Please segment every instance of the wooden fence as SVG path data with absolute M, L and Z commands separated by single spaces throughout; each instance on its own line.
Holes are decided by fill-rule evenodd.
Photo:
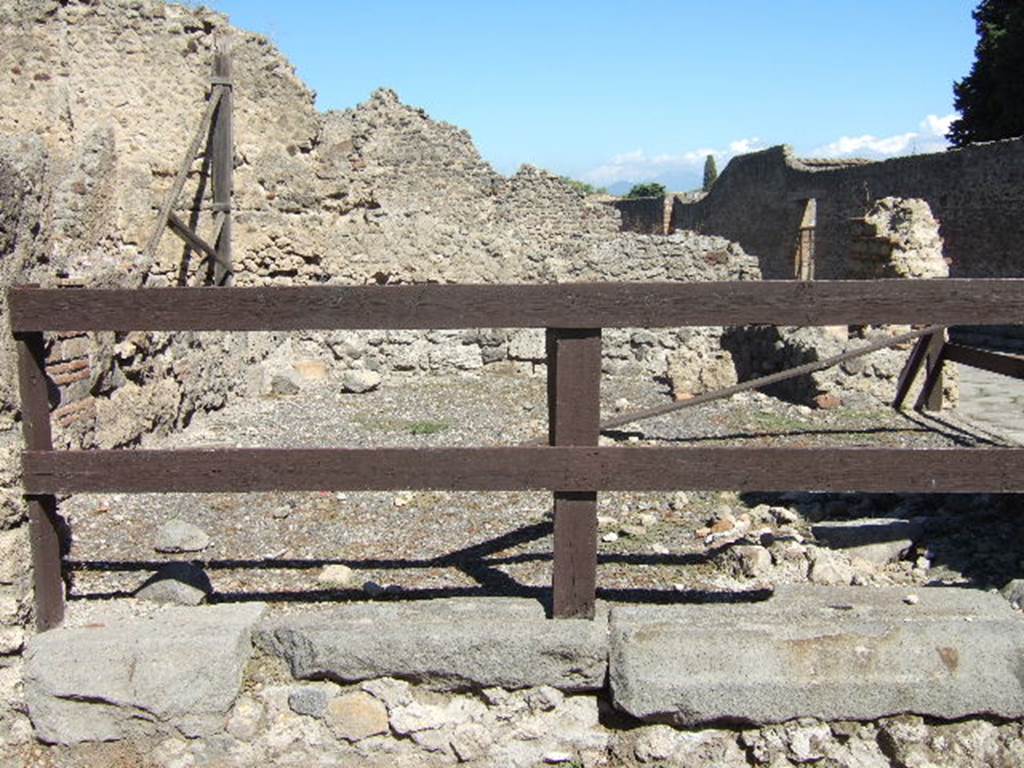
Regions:
M 1024 280 L 946 280 L 926 281 L 775 281 L 669 284 L 454 285 L 266 288 L 67 289 L 13 288 L 7 291 L 11 328 L 17 342 L 24 439 L 23 472 L 31 526 L 37 626 L 43 630 L 61 623 L 64 599 L 56 495 L 77 492 L 214 492 L 352 490 L 552 491 L 554 499 L 553 612 L 556 617 L 592 617 L 596 575 L 596 493 L 605 490 L 727 489 L 745 491 L 931 492 L 1024 492 L 1024 449 L 741 448 L 731 447 L 598 447 L 601 328 L 705 325 L 1016 324 L 1024 317 Z M 476 448 L 128 450 L 52 450 L 43 331 L 242 331 L 344 329 L 443 329 L 479 327 L 546 328 L 548 373 L 549 445 Z M 964 361 L 971 354 L 947 344 L 946 359 Z

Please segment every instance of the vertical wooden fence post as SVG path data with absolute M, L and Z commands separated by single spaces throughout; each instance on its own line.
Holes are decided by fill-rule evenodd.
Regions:
M 945 358 L 944 350 L 946 343 L 945 339 L 946 333 L 944 329 L 931 335 L 928 339 L 925 364 L 926 376 L 922 389 L 915 404 L 915 411 L 940 411 L 942 407 L 943 392 L 942 377 Z
M 601 329 L 546 329 L 548 377 L 549 445 L 597 446 L 599 433 L 599 401 L 601 362 Z M 596 553 L 597 549 L 596 492 L 569 492 L 555 491 L 554 498 L 553 615 L 557 618 L 593 618 L 596 582 Z
M 214 285 L 229 285 L 232 278 L 232 215 L 231 210 L 233 186 L 233 127 L 232 122 L 233 100 L 232 67 L 230 55 L 225 45 L 215 53 L 213 84 L 222 88 L 222 93 L 216 112 L 211 143 L 212 159 L 213 212 L 223 219 L 215 245 L 217 256 L 214 265 Z
M 36 628 L 41 632 L 61 624 L 64 612 L 64 597 L 61 561 L 61 538 L 56 499 L 53 495 L 27 495 L 32 556 Z M 23 437 L 27 450 L 52 450 L 52 442 L 47 380 L 45 374 L 45 350 L 42 332 L 16 334 Z

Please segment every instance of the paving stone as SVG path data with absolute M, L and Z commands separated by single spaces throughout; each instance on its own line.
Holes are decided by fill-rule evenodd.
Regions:
M 841 549 L 850 557 L 859 557 L 873 564 L 880 565 L 899 559 L 900 555 L 914 544 L 924 533 L 924 523 L 919 520 L 884 518 L 872 518 L 846 521 L 824 521 L 812 525 L 812 533 L 816 539 L 832 548 Z
M 957 588 L 918 589 L 919 603 L 907 606 L 905 589 L 795 586 L 780 587 L 770 600 L 757 603 L 614 608 L 611 620 L 610 686 L 615 706 L 643 720 L 688 725 L 722 721 L 772 724 L 806 716 L 827 720 L 870 720 L 907 711 L 948 720 L 981 714 L 1012 718 L 1024 716 L 1024 622 L 999 595 Z
M 243 670 L 252 653 L 251 629 L 265 611 L 262 603 L 187 608 L 170 606 L 148 617 L 112 617 L 106 621 L 101 614 L 86 627 L 56 629 L 31 637 L 26 646 L 24 679 L 26 704 L 38 738 L 47 743 L 72 744 L 87 741 L 104 741 L 177 732 L 189 737 L 208 735 L 221 729 L 240 689 Z
M 424 683 L 439 689 L 494 686 L 520 688 L 548 685 L 563 690 L 594 690 L 603 687 L 607 660 L 607 611 L 600 608 L 596 620 L 553 620 L 546 618 L 543 607 L 534 600 L 510 598 L 449 599 L 409 604 L 355 604 L 289 616 L 267 622 L 258 627 L 255 638 L 260 647 L 287 660 L 296 679 L 326 678 L 343 681 L 355 681 L 381 677 L 395 677 Z

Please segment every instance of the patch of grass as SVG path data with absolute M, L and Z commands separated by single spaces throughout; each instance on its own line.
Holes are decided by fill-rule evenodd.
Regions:
M 352 421 L 362 428 L 368 431 L 392 433 L 408 433 L 414 435 L 430 435 L 439 433 L 451 427 L 450 422 L 433 420 L 413 420 L 397 418 L 391 418 L 369 413 L 361 413 L 353 416 Z
M 744 421 L 766 431 L 786 432 L 791 431 L 804 431 L 810 428 L 807 421 L 782 414 L 771 412 L 758 411 L 748 416 Z

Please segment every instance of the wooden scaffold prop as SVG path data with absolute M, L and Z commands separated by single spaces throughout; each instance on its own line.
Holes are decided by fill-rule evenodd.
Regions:
M 232 121 L 233 99 L 232 65 L 227 42 L 221 42 L 215 54 L 210 92 L 203 115 L 179 169 L 160 209 L 155 227 L 143 252 L 143 262 L 147 267 L 153 263 L 164 229 L 168 227 L 179 236 L 190 250 L 210 261 L 213 285 L 229 286 L 233 278 L 232 253 L 233 129 Z M 204 167 L 209 166 L 212 191 L 213 232 L 208 241 L 174 211 L 192 167 L 202 150 L 204 154 Z

